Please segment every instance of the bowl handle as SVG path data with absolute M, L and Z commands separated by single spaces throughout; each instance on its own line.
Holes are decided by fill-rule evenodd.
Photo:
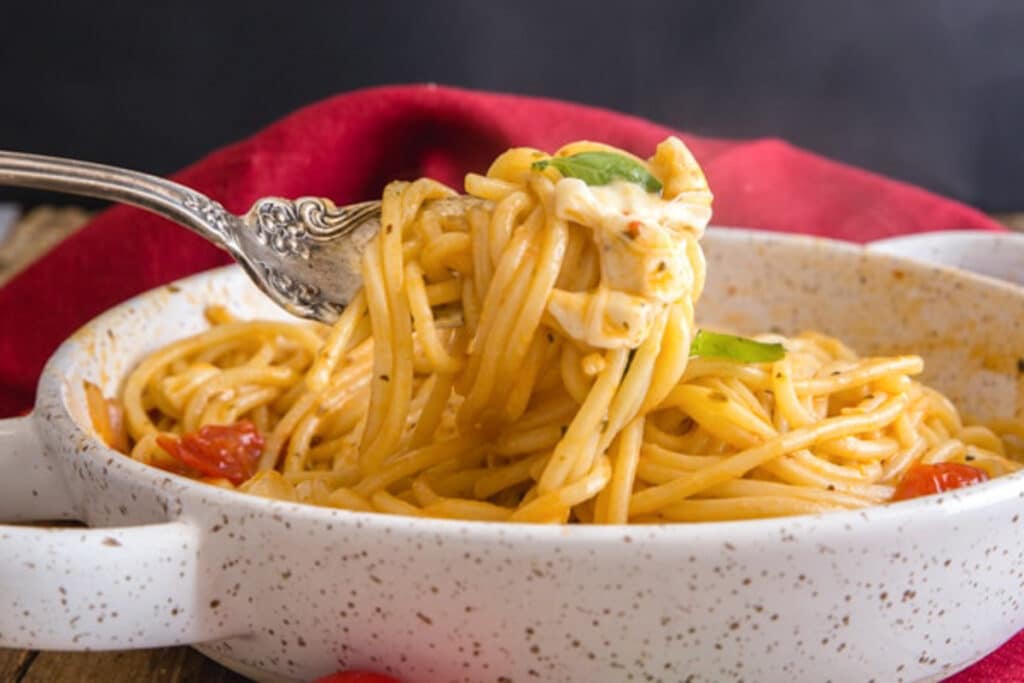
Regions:
M 46 453 L 36 429 L 36 421 L 30 416 L 0 420 L 0 521 L 11 522 L 78 519 L 60 467 Z
M 0 524 L 0 647 L 67 650 L 123 649 L 188 644 L 242 635 L 245 630 L 227 604 L 222 608 L 202 570 L 200 559 L 201 533 L 197 525 L 181 521 L 117 528 L 38 527 Z M 73 519 L 77 516 L 58 465 L 50 461 L 37 435 L 32 417 L 0 420 L 0 519 L 11 521 Z

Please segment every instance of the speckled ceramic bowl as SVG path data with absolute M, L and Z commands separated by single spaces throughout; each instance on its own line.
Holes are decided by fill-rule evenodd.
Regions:
M 785 681 L 937 681 L 992 650 L 1024 625 L 1020 594 L 1024 583 L 1024 477 L 1012 476 L 959 492 L 856 512 L 739 523 L 593 528 L 450 522 L 372 515 L 273 502 L 205 486 L 131 461 L 99 444 L 90 429 L 80 380 L 91 378 L 110 392 L 144 352 L 201 328 L 204 304 L 224 301 L 245 315 L 282 316 L 234 267 L 206 273 L 137 298 L 94 320 L 59 349 L 43 373 L 35 414 L 0 425 L 0 518 L 9 521 L 62 518 L 85 520 L 93 529 L 54 529 L 0 526 L 0 646 L 71 649 L 129 648 L 191 643 L 216 660 L 260 681 L 294 681 L 353 666 L 388 671 L 411 683 L 530 681 Z M 737 231 L 711 231 L 706 240 L 710 277 L 700 317 L 744 330 L 818 328 L 846 339 L 863 352 L 919 352 L 928 358 L 928 378 L 976 415 L 1019 414 L 1023 398 L 1016 364 L 1024 349 L 1024 290 L 828 241 Z
M 889 238 L 872 243 L 869 249 L 925 262 L 956 267 L 1018 284 L 1024 286 L 1024 234 L 1008 232 L 1004 233 L 972 230 L 919 233 Z

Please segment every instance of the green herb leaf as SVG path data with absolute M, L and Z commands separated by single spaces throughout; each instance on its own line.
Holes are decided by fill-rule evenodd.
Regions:
M 662 191 L 662 183 L 645 169 L 642 164 L 621 154 L 602 151 L 581 152 L 567 157 L 553 157 L 535 162 L 530 166 L 536 170 L 544 170 L 549 165 L 555 167 L 563 176 L 577 178 L 589 185 L 607 185 L 618 178 L 644 187 L 646 191 L 656 193 Z
M 696 356 L 721 358 L 746 363 L 756 363 L 771 362 L 779 360 L 785 356 L 785 350 L 782 344 L 776 343 L 764 343 L 736 336 L 699 330 L 691 345 L 690 356 Z

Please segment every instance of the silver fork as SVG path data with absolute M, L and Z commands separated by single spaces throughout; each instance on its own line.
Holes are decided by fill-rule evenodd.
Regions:
M 187 228 L 229 252 L 241 264 L 251 279 L 275 302 L 296 316 L 333 323 L 361 287 L 360 255 L 380 226 L 380 201 L 370 201 L 339 207 L 327 198 L 303 197 L 293 200 L 274 197 L 259 198 L 243 217 L 229 213 L 221 204 L 192 189 L 160 177 L 116 167 L 82 161 L 0 150 L 0 184 L 36 188 L 94 197 L 129 204 L 157 213 Z M 468 198 L 441 199 L 441 210 L 461 211 Z M 447 326 L 458 323 L 450 314 Z

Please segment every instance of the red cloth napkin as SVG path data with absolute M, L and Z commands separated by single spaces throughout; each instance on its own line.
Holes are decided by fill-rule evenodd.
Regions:
M 215 152 L 173 177 L 222 202 L 230 210 L 241 214 L 260 196 L 326 195 L 340 204 L 377 197 L 387 180 L 428 175 L 459 188 L 466 170 L 483 171 L 499 151 L 521 144 L 551 150 L 568 141 L 587 138 L 608 143 L 647 156 L 666 135 L 680 134 L 702 164 L 716 198 L 714 224 L 760 228 L 864 242 L 892 235 L 943 229 L 1002 229 L 978 211 L 908 185 L 822 158 L 778 140 L 728 141 L 682 134 L 647 121 L 609 111 L 551 100 L 476 92 L 426 85 L 376 88 L 340 95 L 300 110 L 246 140 Z M 227 255 L 177 225 L 139 210 L 120 206 L 102 214 L 0 290 L 0 415 L 13 414 L 30 407 L 41 366 L 58 344 L 76 328 L 109 307 L 133 295 L 182 276 L 229 262 Z M 957 683 L 1024 681 L 1024 637 L 1019 636 L 995 654 L 953 680 Z

